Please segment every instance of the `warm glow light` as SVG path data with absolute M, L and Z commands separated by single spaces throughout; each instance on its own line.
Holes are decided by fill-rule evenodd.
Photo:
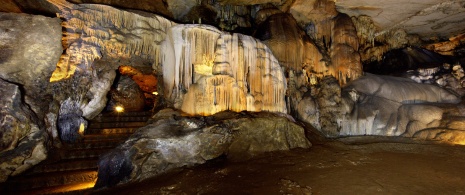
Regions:
M 124 112 L 124 108 L 121 106 L 116 106 L 115 109 L 116 112 Z
M 461 145 L 465 145 L 465 140 L 459 140 L 461 141 L 457 141 L 453 142 L 454 144 Z
M 81 122 L 78 133 L 81 135 L 84 135 L 85 125 L 82 123 Z
M 158 92 L 154 91 L 156 92 L 152 92 L 153 95 L 158 95 Z

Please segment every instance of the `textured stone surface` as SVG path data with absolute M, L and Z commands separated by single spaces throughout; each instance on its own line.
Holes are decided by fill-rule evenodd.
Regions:
M 430 103 L 458 103 L 460 98 L 446 90 L 434 85 L 414 83 L 405 78 L 381 76 L 371 75 L 369 74 L 351 83 L 345 88 L 343 93 L 347 103 L 354 102 L 355 104 L 339 122 L 341 126 L 340 135 L 370 135 L 405 136 L 410 137 L 418 131 L 429 128 L 438 127 L 443 117 L 443 109 Z
M 330 75 L 334 76 L 339 82 L 342 85 L 361 76 L 363 72 L 362 71 L 362 66 L 359 55 L 358 51 L 359 47 L 359 40 L 357 36 L 357 32 L 351 18 L 344 14 L 338 14 L 333 20 L 333 25 L 331 31 L 331 50 L 330 54 L 331 58 L 331 65 L 329 69 Z
M 0 182 L 4 182 L 10 175 L 16 175 L 23 172 L 29 168 L 45 159 L 47 151 L 45 147 L 47 138 L 47 134 L 38 126 L 38 119 L 35 115 L 23 101 L 23 95 L 17 85 L 9 83 L 2 79 L 0 79 L 0 135 Z
M 44 115 L 49 102 L 51 99 L 48 89 L 48 81 L 55 67 L 62 52 L 61 39 L 61 27 L 59 18 L 52 18 L 22 14 L 4 13 L 0 13 L 0 78 L 14 83 L 21 84 L 24 90 L 26 103 L 30 105 L 32 110 L 42 119 Z
M 127 76 L 121 76 L 115 83 L 116 88 L 110 91 L 109 96 L 110 94 L 110 99 L 107 106 L 110 110 L 114 110 L 114 106 L 122 106 L 125 111 L 143 111 L 145 104 L 145 97 L 142 91 L 134 80 Z
M 168 10 L 166 1 L 162 0 L 139 0 L 135 3 L 125 0 L 70 0 L 68 1 L 77 4 L 99 4 L 108 5 L 125 9 L 129 9 L 145 11 L 158 14 L 169 18 L 172 17 L 172 13 Z M 170 2 L 169 0 L 168 3 Z
M 140 129 L 128 140 L 117 148 L 103 156 L 99 161 L 99 173 L 96 188 L 114 185 L 118 183 L 138 181 L 159 175 L 179 167 L 197 165 L 218 157 L 224 155 L 234 160 L 245 160 L 260 153 L 279 150 L 288 150 L 294 148 L 307 148 L 312 145 L 305 137 L 303 128 L 285 118 L 269 113 L 258 113 L 254 114 L 221 112 L 210 117 L 196 118 L 182 117 L 179 112 L 171 110 L 162 110 L 153 117 L 152 123 Z
M 374 75 L 372 74 L 367 74 L 344 88 L 348 90 L 354 89 L 359 93 L 365 94 L 369 96 L 374 96 L 383 98 L 400 103 L 418 103 L 429 102 L 436 103 L 434 102 L 445 103 L 458 103 L 461 99 L 453 94 L 435 85 L 420 84 L 406 78 L 395 77 Z
M 310 74 L 315 73 L 321 76 L 327 71 L 326 64 L 323 59 L 323 56 L 315 45 L 305 33 L 304 31 L 300 29 L 292 15 L 285 13 L 280 14 L 275 14 L 268 17 L 266 21 L 261 23 L 257 29 L 254 36 L 258 38 L 266 44 L 273 52 L 273 53 L 279 61 L 282 66 L 295 71 L 299 71 L 305 68 Z
M 355 0 L 345 0 L 343 1 L 336 1 L 336 6 L 338 7 L 338 11 L 353 16 L 366 15 L 372 17 L 378 28 L 378 34 L 381 34 L 395 28 L 403 28 L 409 33 L 413 33 L 418 34 L 425 38 L 440 36 L 447 38 L 455 34 L 462 32 L 463 20 L 461 19 L 465 17 L 464 1 L 446 0 L 448 1 L 438 0 L 417 1 L 411 2 L 407 5 L 396 0 L 389 0 L 381 2 L 376 0 L 367 0 L 363 1 Z
M 176 108 L 181 108 L 185 113 L 192 114 L 210 115 L 223 110 L 244 111 L 261 111 L 286 112 L 286 106 L 284 98 L 287 84 L 283 71 L 278 62 L 266 45 L 251 37 L 235 33 L 231 34 L 222 32 L 213 27 L 205 25 L 176 25 L 170 29 L 168 36 L 163 45 L 163 63 L 164 94 L 167 99 L 172 102 Z

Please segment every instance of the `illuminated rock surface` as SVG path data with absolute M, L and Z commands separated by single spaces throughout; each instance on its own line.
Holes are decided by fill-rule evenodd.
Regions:
M 204 163 L 208 160 L 224 155 L 233 160 L 242 161 L 264 152 L 288 150 L 294 148 L 307 148 L 311 146 L 310 142 L 305 138 L 304 129 L 291 121 L 287 118 L 269 113 L 240 113 L 222 112 L 210 117 L 194 118 L 180 116 L 180 113 L 166 108 L 153 117 L 150 124 L 140 129 L 124 143 L 112 151 L 101 157 L 99 161 L 99 174 L 96 188 L 111 186 L 121 183 L 138 181 L 162 174 L 179 167 L 190 166 Z
M 210 26 L 200 25 L 177 25 L 170 29 L 167 40 L 163 46 L 164 55 L 162 63 L 163 67 L 165 97 L 174 103 L 174 106 L 189 114 L 211 115 L 217 112 L 226 110 L 239 111 L 270 111 L 286 113 L 286 106 L 284 98 L 286 87 L 286 82 L 283 71 L 271 52 L 264 44 L 251 37 L 238 34 L 224 33 Z
M 383 76 L 367 75 L 347 85 L 343 91 L 348 103 L 353 102 L 345 116 L 338 122 L 341 127 L 339 135 L 370 135 L 405 136 L 410 137 L 416 132 L 420 130 L 439 126 L 443 117 L 443 110 L 440 103 L 447 103 L 451 104 L 460 102 L 460 98 L 446 90 L 434 85 L 423 84 L 419 84 L 405 78 L 400 78 Z
M 423 46 L 424 37 L 409 34 L 431 26 L 431 31 L 423 33 L 432 42 L 457 34 L 461 21 L 455 19 L 463 15 L 463 3 L 454 1 L 415 3 L 398 16 L 400 24 L 389 26 L 378 18 L 402 5 L 389 1 L 370 6 L 354 7 L 352 0 L 346 1 L 316 0 L 312 1 L 290 0 L 283 1 L 267 0 L 180 1 L 176 0 L 149 2 L 145 0 L 130 5 L 127 1 L 111 0 L 39 0 L 34 3 L 10 0 L 1 9 L 19 12 L 38 7 L 34 12 L 54 15 L 56 11 L 63 24 L 59 26 L 59 20 L 36 16 L 0 14 L 0 76 L 8 85 L 14 82 L 13 93 L 21 94 L 13 100 L 24 99 L 20 110 L 31 116 L 25 118 L 6 108 L 4 114 L 13 124 L 2 130 L 4 154 L 15 154 L 15 148 L 27 147 L 24 154 L 34 153 L 32 158 L 11 174 L 22 172 L 45 157 L 45 145 L 60 147 L 61 142 L 75 142 L 81 139 L 79 131 L 86 128 L 88 120 L 94 118 L 107 106 L 121 102 L 127 111 L 154 108 L 172 107 L 189 116 L 204 115 L 203 119 L 177 115 L 160 120 L 144 128 L 130 140 L 101 160 L 102 174 L 99 179 L 99 186 L 112 185 L 129 175 L 132 182 L 182 166 L 199 164 L 224 154 L 233 159 L 244 159 L 262 152 L 294 148 L 293 144 L 305 148 L 303 133 L 296 133 L 296 138 L 289 138 L 289 134 L 273 131 L 277 125 L 281 129 L 300 129 L 292 121 L 276 116 L 289 114 L 297 119 L 310 124 L 328 137 L 364 135 L 398 136 L 463 144 L 463 122 L 464 116 L 460 96 L 465 94 L 463 87 L 464 73 L 459 60 L 452 62 L 447 71 L 443 59 L 434 62 L 436 55 L 422 48 L 426 48 L 447 54 L 463 52 L 463 37 L 457 36 L 448 41 Z M 368 75 L 355 80 L 362 75 L 362 63 L 375 62 L 386 75 L 385 69 L 396 71 L 413 70 L 407 75 L 410 79 Z M 240 112 L 227 120 L 219 113 L 223 111 Z M 412 21 L 421 21 L 434 16 L 442 18 L 411 26 Z M 26 139 L 29 131 L 37 132 L 42 133 L 32 141 Z M 121 86 L 107 105 L 112 86 Z M 212 149 L 210 140 L 225 139 L 216 143 L 219 149 Z M 261 112 L 268 111 L 275 114 L 248 114 L 241 111 Z M 119 8 L 94 4 L 75 4 L 70 3 L 99 3 L 113 5 Z M 280 185 L 293 186 L 293 181 L 282 180 Z M 117 71 L 126 78 L 118 84 Z M 49 134 L 51 142 L 44 143 L 45 131 Z M 236 32 L 253 34 L 257 39 Z M 23 141 L 40 145 L 17 144 Z M 365 65 L 366 70 L 380 68 Z M 406 19 L 401 15 L 415 12 Z M 388 64 L 378 63 L 393 59 Z M 156 100 L 147 102 L 147 96 Z M 152 92 L 160 93 L 156 99 Z M 133 151 L 143 151 L 140 156 Z M 371 17 L 360 15 L 367 12 Z M 147 136 L 161 136 L 153 139 Z M 152 13 L 162 14 L 165 18 Z
M 116 88 L 109 92 L 110 98 L 108 104 L 107 102 L 107 107 L 110 111 L 114 111 L 116 106 L 122 106 L 124 109 L 124 111 L 142 111 L 145 106 L 145 97 L 142 90 L 139 87 L 135 81 L 130 78 L 126 76 L 121 76 L 115 83 Z

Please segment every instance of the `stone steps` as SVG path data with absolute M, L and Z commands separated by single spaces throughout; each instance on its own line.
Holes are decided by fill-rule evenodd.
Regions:
M 131 127 L 127 128 L 90 128 L 86 130 L 86 134 L 130 134 L 134 133 L 137 129 L 136 127 Z
M 132 122 L 121 122 L 117 121 L 115 122 L 111 122 L 95 123 L 91 123 L 88 128 L 89 129 L 94 129 L 113 128 L 127 128 L 132 127 L 132 128 L 144 126 L 146 125 L 146 122 L 138 122 L 140 121 Z
M 94 120 L 90 121 L 84 136 L 78 143 L 66 144 L 61 148 L 50 151 L 49 158 L 30 170 L 18 176 L 11 178 L 0 187 L 0 194 L 48 194 L 68 192 L 77 190 L 81 191 L 86 188 L 92 188 L 97 178 L 97 166 L 98 158 L 103 154 L 116 147 L 123 142 L 139 128 L 145 125 L 151 114 L 150 112 L 130 112 L 128 113 L 108 113 L 97 116 Z

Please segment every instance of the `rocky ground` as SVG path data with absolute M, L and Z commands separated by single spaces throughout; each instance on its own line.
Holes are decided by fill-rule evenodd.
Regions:
M 314 145 L 309 149 L 296 149 L 286 152 L 278 152 L 268 153 L 244 162 L 235 162 L 219 159 L 214 160 L 200 166 L 178 170 L 173 173 L 135 184 L 128 184 L 115 188 L 96 191 L 91 193 L 99 194 L 103 193 L 108 194 L 465 194 L 465 147 L 423 142 L 421 143 L 395 138 L 369 137 L 355 137 L 336 140 L 311 140 Z

